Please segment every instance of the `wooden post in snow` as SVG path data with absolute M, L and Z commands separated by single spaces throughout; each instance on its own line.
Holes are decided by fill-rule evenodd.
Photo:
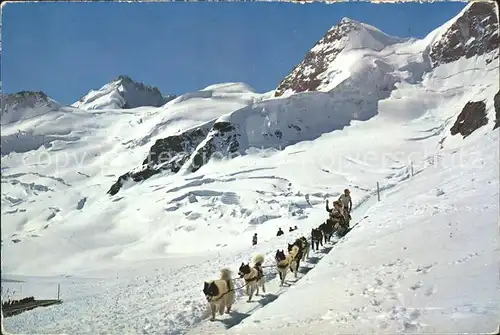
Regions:
M 379 183 L 377 180 L 377 193 L 378 201 L 380 201 L 380 192 Z
M 3 299 L 1 295 L 0 297 L 0 330 L 2 334 L 6 334 L 4 327 L 3 312 Z
M 57 299 L 58 300 L 60 300 L 60 284 L 58 284 Z
M 410 166 L 411 176 L 415 175 L 414 174 L 413 165 L 413 161 L 412 160 Z

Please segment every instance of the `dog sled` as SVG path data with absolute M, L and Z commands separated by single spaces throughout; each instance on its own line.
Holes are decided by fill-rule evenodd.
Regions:
M 349 229 L 349 223 L 344 220 L 342 221 L 337 222 L 334 228 L 335 233 L 338 237 L 342 237 L 346 235 L 350 230 Z

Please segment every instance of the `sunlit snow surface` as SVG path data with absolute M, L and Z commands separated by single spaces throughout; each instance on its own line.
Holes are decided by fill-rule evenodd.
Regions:
M 15 333 L 79 333 L 208 334 L 219 333 L 258 334 L 450 332 L 484 333 L 497 329 L 500 310 L 498 214 L 498 129 L 494 131 L 492 121 L 465 139 L 448 131 L 466 102 L 486 99 L 489 120 L 494 120 L 493 97 L 498 90 L 498 61 L 487 65 L 482 57 L 450 63 L 424 74 L 418 65 L 398 71 L 407 59 L 418 59 L 422 41 L 405 41 L 364 57 L 356 50 L 345 54 L 353 56 L 352 85 L 330 87 L 331 93 L 311 93 L 276 99 L 256 93 L 243 83 L 216 85 L 180 97 L 159 108 L 83 110 L 72 107 L 17 118 L 17 122 L 2 125 L 2 297 L 55 298 L 60 283 L 63 304 L 29 311 L 3 320 L 7 331 Z M 238 123 L 245 132 L 246 154 L 231 160 L 211 161 L 193 174 L 159 175 L 140 183 L 128 183 L 114 197 L 105 194 L 118 176 L 140 165 L 154 141 L 217 118 Z M 296 282 L 290 275 L 287 286 L 280 288 L 272 265 L 275 251 L 319 225 L 325 218 L 324 200 L 336 198 L 345 187 L 351 188 L 354 203 L 353 224 L 363 219 L 342 241 L 311 254 Z M 249 262 L 256 253 L 266 254 L 267 294 L 248 304 L 240 291 L 233 315 L 219 316 L 217 322 L 208 322 L 202 281 L 216 279 L 221 267 L 231 267 L 236 275 L 240 262 Z M 265 129 L 288 129 L 299 120 L 309 130 L 292 138 L 291 144 L 281 148 L 261 137 Z M 352 95 L 371 91 L 383 80 L 398 82 L 389 97 L 365 98 L 376 107 L 353 108 Z M 398 47 L 414 57 L 397 55 L 392 50 Z M 251 247 L 252 234 L 260 236 L 258 246 Z M 375 64 L 376 69 L 367 77 L 360 76 Z M 278 226 L 286 232 L 284 236 L 275 237 Z M 380 203 L 375 193 L 378 181 L 381 192 Z M 299 230 L 288 234 L 288 227 L 298 225 Z

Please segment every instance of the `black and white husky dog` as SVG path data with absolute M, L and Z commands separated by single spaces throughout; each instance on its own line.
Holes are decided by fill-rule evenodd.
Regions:
M 265 293 L 265 278 L 263 274 L 262 267 L 265 258 L 264 255 L 259 254 L 254 257 L 254 265 L 252 268 L 248 263 L 246 264 L 242 263 L 240 267 L 238 272 L 239 276 L 245 280 L 246 293 L 249 297 L 247 302 L 250 302 L 255 292 L 256 297 L 259 295 L 259 288 L 262 288 L 263 293 Z

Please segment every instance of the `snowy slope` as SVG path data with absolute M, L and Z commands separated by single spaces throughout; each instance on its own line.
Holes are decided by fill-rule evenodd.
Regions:
M 181 96 L 158 108 L 83 110 L 65 107 L 70 113 L 54 112 L 2 126 L 2 140 L 20 130 L 45 135 L 68 132 L 75 138 L 59 139 L 32 150 L 2 153 L 2 297 L 54 297 L 60 283 L 63 304 L 35 310 L 4 319 L 6 330 L 16 333 L 142 333 L 146 334 L 259 333 L 404 332 L 485 331 L 496 325 L 499 305 L 497 274 L 498 270 L 498 128 L 493 130 L 497 114 L 493 98 L 499 90 L 498 65 L 493 51 L 436 65 L 429 60 L 429 46 L 440 40 L 434 35 L 423 40 L 390 42 L 377 35 L 384 47 L 369 45 L 359 53 L 346 79 L 325 92 L 306 92 L 278 98 L 258 94 L 243 83 L 219 84 Z M 368 215 L 342 242 L 311 254 L 297 281 L 279 289 L 272 265 L 274 253 L 325 220 L 324 200 L 336 198 L 345 186 L 351 189 L 355 207 L 353 223 Z M 217 278 L 220 267 L 230 267 L 236 272 L 240 262 L 248 262 L 257 252 L 266 254 L 268 295 L 247 304 L 240 290 L 233 314 L 210 323 L 206 319 L 206 301 L 202 294 L 203 281 Z M 188 154 L 179 173 L 161 171 L 137 184 L 126 180 L 116 195 L 105 194 L 121 174 L 138 168 L 156 147 L 173 141 L 182 148 L 167 147 L 174 155 Z M 188 170 L 196 157 L 213 150 L 194 172 Z M 277 239 L 275 230 L 296 225 L 300 228 Z M 252 234 L 259 233 L 259 245 L 250 247 Z M 377 181 L 382 192 L 380 203 L 375 196 Z M 238 150 L 231 151 L 232 140 L 237 138 Z
M 150 146 L 159 138 L 171 135 L 252 103 L 260 95 L 246 91 L 223 99 L 217 98 L 191 98 L 180 104 L 174 103 L 155 109 L 145 107 L 128 110 L 83 111 L 75 108 L 67 107 L 29 119 L 2 127 L 2 217 L 8 218 L 10 224 L 2 226 L 2 240 L 13 239 L 12 234 L 22 239 L 30 236 L 39 237 L 55 222 L 65 222 L 64 216 L 69 215 L 73 212 L 80 213 L 82 206 L 87 206 L 104 195 L 108 187 L 124 169 L 130 169 L 139 164 L 147 154 Z M 56 195 L 61 193 L 66 194 L 61 200 Z M 17 253 L 21 260 L 26 256 Z M 11 259 L 15 265 L 17 260 Z
M 498 171 L 498 132 L 493 136 L 467 146 L 456 152 L 443 152 L 435 164 L 418 167 L 416 176 L 383 195 L 382 200 L 365 213 L 370 217 L 357 227 L 307 274 L 307 279 L 299 281 L 294 288 L 265 308 L 257 311 L 231 330 L 228 334 L 266 333 L 270 334 L 309 333 L 378 333 L 492 333 L 498 330 L 500 309 L 500 284 L 498 278 L 500 259 L 498 228 L 498 200 L 499 194 Z
M 439 70 L 439 65 L 454 64 L 446 69 L 460 76 L 461 67 L 469 65 L 459 62 L 470 58 L 475 54 L 482 57 L 479 61 L 488 64 L 498 57 L 498 34 L 493 34 L 498 24 L 491 21 L 494 14 L 492 5 L 472 3 L 451 20 L 422 40 L 404 39 L 388 36 L 374 27 L 344 18 L 325 35 L 304 59 L 280 85 L 275 95 L 281 96 L 286 85 L 288 93 L 279 99 L 267 99 L 189 130 L 185 133 L 156 143 L 140 166 L 122 174 L 109 189 L 110 194 L 116 194 L 124 183 L 129 181 L 140 182 L 163 171 L 191 173 L 211 160 L 246 154 L 248 148 L 281 148 L 303 141 L 314 140 L 322 134 L 341 129 L 351 124 L 352 120 L 366 120 L 377 114 L 379 105 L 398 88 L 411 87 L 426 80 L 424 76 Z M 441 98 L 438 94 L 428 94 L 425 101 L 417 100 L 430 108 L 439 105 Z M 448 41 L 458 41 L 467 40 L 470 47 L 486 41 L 489 46 L 486 50 L 471 47 L 464 49 Z M 306 75 L 311 72 L 309 67 L 320 63 L 328 65 L 320 76 L 317 68 L 313 72 L 319 75 L 314 80 Z M 467 29 L 457 31 L 457 25 L 470 24 L 469 30 L 477 30 L 480 22 L 485 36 L 469 33 Z M 413 111 L 397 109 L 400 118 L 412 117 Z M 451 59 L 443 43 L 454 50 L 461 49 Z M 309 91 L 313 89 L 326 92 L 306 92 L 289 96 L 295 92 Z M 208 90 L 202 92 L 209 97 L 212 93 Z M 174 153 L 171 149 L 172 145 L 178 147 Z M 303 86 L 317 82 L 317 86 Z M 480 16 L 471 18 L 471 12 Z M 391 99 L 390 104 L 399 103 Z M 401 89 L 395 95 L 401 95 Z
M 10 284 L 18 292 L 45 292 L 46 297 L 54 295 L 56 283 L 62 283 L 64 304 L 6 319 L 7 328 L 13 331 L 35 329 L 47 332 L 79 332 L 111 331 L 156 333 L 161 332 L 175 333 L 189 328 L 204 316 L 204 302 L 201 292 L 201 281 L 215 277 L 221 266 L 235 267 L 242 261 L 248 261 L 255 252 L 264 252 L 270 256 L 294 236 L 287 236 L 281 240 L 274 237 L 277 228 L 298 224 L 301 233 L 306 234 L 324 218 L 324 198 L 335 196 L 346 184 L 352 188 L 355 203 L 362 203 L 374 189 L 377 180 L 383 188 L 394 186 L 409 176 L 409 158 L 415 162 L 414 170 L 430 165 L 424 159 L 434 159 L 438 149 L 435 125 L 444 121 L 430 114 L 418 122 L 411 120 L 402 126 L 400 122 L 390 123 L 382 116 L 350 127 L 348 132 L 335 132 L 314 141 L 301 143 L 279 152 L 265 151 L 222 163 L 211 162 L 189 177 L 174 178 L 161 177 L 147 181 L 111 200 L 100 199 L 98 213 L 91 204 L 79 215 L 69 215 L 64 222 L 52 225 L 45 235 L 31 240 L 25 237 L 21 243 L 4 246 L 4 252 L 13 255 L 14 248 L 23 246 L 23 252 L 37 261 L 26 261 L 12 273 L 73 274 L 70 278 L 11 278 L 27 280 L 25 284 Z M 381 203 L 377 212 L 381 219 L 370 217 L 371 222 L 361 225 L 352 232 L 352 236 L 383 221 L 389 231 L 401 224 L 391 220 L 392 215 L 406 215 L 401 208 Z M 477 142 L 482 151 L 470 157 L 485 157 L 485 164 L 491 164 L 486 155 L 497 152 L 487 145 L 497 144 L 498 134 L 484 127 L 465 140 Z M 432 176 L 421 173 L 415 177 L 415 183 L 429 188 L 429 201 L 439 188 L 451 193 L 440 181 L 444 176 L 440 170 L 428 169 L 425 173 L 437 172 Z M 461 194 L 470 179 L 469 173 L 459 164 L 445 174 L 459 176 L 455 182 L 453 194 Z M 457 261 L 475 252 L 492 257 L 492 250 L 471 246 L 464 254 L 462 242 L 455 251 Z M 58 245 L 59 253 L 52 250 L 46 258 L 34 257 L 42 245 L 36 242 L 41 238 L 51 245 Z M 254 230 L 261 236 L 258 248 L 246 247 Z M 459 155 L 466 155 L 470 149 L 459 139 L 450 152 L 459 148 Z M 360 243 L 353 243 L 353 248 L 344 252 L 348 255 L 359 254 Z M 394 201 L 399 205 L 407 201 L 408 193 L 401 193 Z M 427 265 L 425 258 L 415 260 L 410 268 Z M 479 169 L 489 173 L 484 178 L 498 176 L 490 169 Z M 368 275 L 362 285 L 368 286 L 374 279 Z M 441 154 L 445 162 L 452 159 L 451 153 Z M 498 189 L 498 179 L 491 179 L 493 189 Z M 283 295 L 266 307 L 270 308 L 287 295 Z M 138 202 L 135 194 L 139 194 L 148 202 Z M 321 304 L 318 312 L 326 313 L 327 309 Z M 464 215 L 457 209 L 456 220 Z M 451 305 L 464 311 L 467 306 Z M 112 310 L 113 317 L 102 317 Z M 104 277 L 104 279 L 85 279 L 85 277 Z M 353 137 L 357 139 L 355 146 L 350 145 Z M 350 299 L 349 307 L 358 308 Z M 332 142 L 341 150 L 332 150 Z M 362 216 L 355 211 L 355 221 Z M 276 294 L 269 283 L 269 293 Z M 459 93 L 456 104 L 463 99 Z M 396 320 L 389 328 L 398 326 Z M 487 313 L 482 320 L 490 320 Z
M 13 94 L 0 94 L 2 110 L 1 111 L 1 125 L 4 126 L 16 122 L 40 116 L 63 107 L 58 102 L 50 98 L 42 92 L 32 92 L 24 91 Z
M 169 95 L 165 96 L 160 92 L 158 88 L 133 81 L 130 77 L 124 76 L 120 76 L 105 85 L 98 90 L 92 90 L 71 106 L 85 110 L 118 109 L 130 109 L 145 106 L 159 107 L 176 97 Z

